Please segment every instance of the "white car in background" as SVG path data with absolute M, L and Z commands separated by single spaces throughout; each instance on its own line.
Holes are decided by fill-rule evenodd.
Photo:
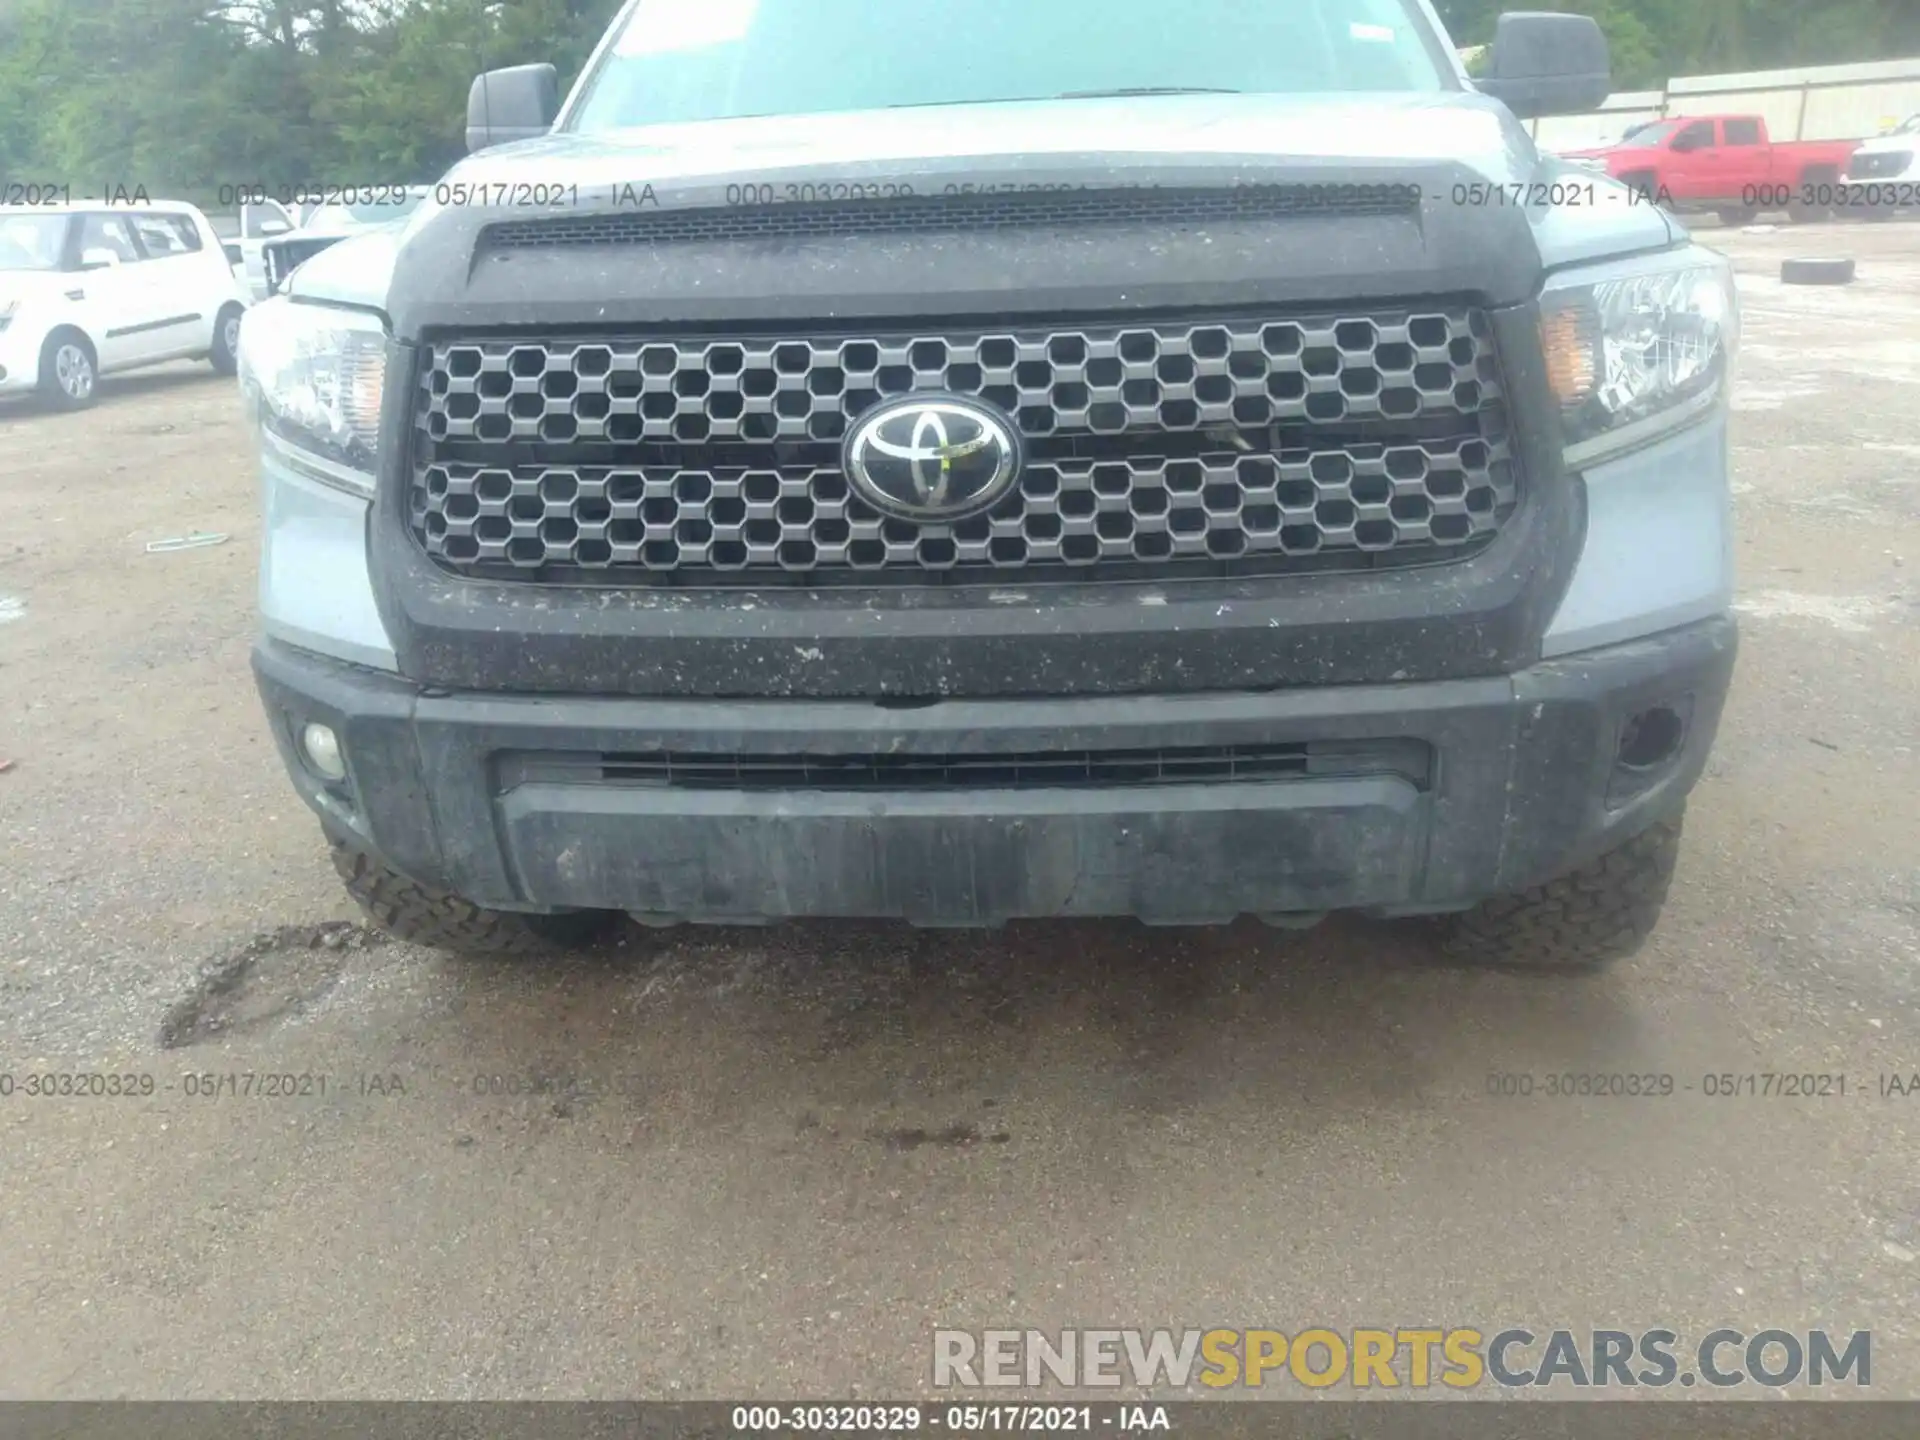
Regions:
M 93 403 L 100 376 L 177 359 L 208 359 L 219 373 L 234 374 L 240 322 L 251 297 L 231 267 L 221 241 L 203 213 L 187 203 L 160 202 L 137 205 L 74 204 L 58 206 L 0 207 L 0 394 L 33 391 L 58 409 L 80 409 Z
M 263 288 L 254 289 L 258 298 L 279 292 L 296 266 L 339 241 L 370 229 L 399 225 L 433 194 L 433 186 L 365 186 L 351 202 L 321 204 L 310 211 L 298 229 L 268 240 L 262 247 Z
M 263 248 L 268 241 L 299 229 L 314 205 L 284 204 L 269 197 L 241 204 L 238 213 L 212 214 L 210 221 L 221 240 L 229 262 L 241 276 L 255 301 L 269 294 L 264 267 Z
M 1850 157 L 1846 178 L 1849 208 L 1883 215 L 1899 210 L 1920 208 L 1920 114 L 1916 114 L 1885 133 L 1862 143 Z

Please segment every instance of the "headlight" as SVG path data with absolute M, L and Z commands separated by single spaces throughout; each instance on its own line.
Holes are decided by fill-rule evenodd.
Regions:
M 17 301 L 0 302 L 0 332 L 4 332 L 10 325 L 19 307 L 19 302 Z
M 244 401 L 269 443 L 277 442 L 284 457 L 320 479 L 364 493 L 372 493 L 376 459 L 387 337 L 380 319 L 367 313 L 273 297 L 249 308 L 243 320 L 239 348 L 239 378 Z
M 1559 403 L 1569 466 L 1638 445 L 1707 413 L 1724 399 L 1738 342 L 1738 306 L 1731 268 L 1724 257 L 1696 245 L 1668 254 L 1566 272 L 1548 279 L 1542 298 L 1541 329 L 1549 383 Z

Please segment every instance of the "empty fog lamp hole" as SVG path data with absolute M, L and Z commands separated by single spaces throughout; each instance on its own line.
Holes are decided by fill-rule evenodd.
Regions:
M 1622 727 L 1616 757 L 1617 764 L 1624 769 L 1640 772 L 1651 770 L 1667 763 L 1678 754 L 1685 740 L 1687 725 L 1685 716 L 1680 708 L 1663 704 L 1630 715 Z
M 344 781 L 347 772 L 341 745 L 336 732 L 329 726 L 316 722 L 310 722 L 303 727 L 300 737 L 302 751 L 307 764 L 323 779 L 336 783 Z

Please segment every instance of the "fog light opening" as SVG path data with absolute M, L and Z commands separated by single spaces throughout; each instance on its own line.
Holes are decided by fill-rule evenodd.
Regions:
M 1681 750 L 1686 734 L 1686 719 L 1679 710 L 1669 705 L 1660 705 L 1632 714 L 1622 727 L 1616 758 L 1618 766 L 1633 771 L 1651 770 L 1670 762 Z
M 336 732 L 329 726 L 316 722 L 309 722 L 301 731 L 301 745 L 306 761 L 317 774 L 330 782 L 338 783 L 345 780 L 347 772 L 342 749 Z

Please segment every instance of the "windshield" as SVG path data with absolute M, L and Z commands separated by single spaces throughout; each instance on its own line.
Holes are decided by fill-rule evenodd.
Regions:
M 1673 134 L 1682 122 L 1676 121 L 1654 123 L 1632 130 L 1619 142 L 1622 147 L 1647 147 L 1656 146 L 1662 143 Z
M 1227 91 L 1265 94 L 1435 91 L 1454 87 L 1433 37 L 1411 0 L 1050 0 L 641 0 L 595 70 L 563 128 L 578 131 L 765 115 L 825 113 L 928 105 L 1064 98 L 1129 91 Z
M 1920 114 L 1915 114 L 1887 133 L 1891 135 L 1897 135 L 1920 134 Z
M 320 229 L 380 224 L 403 219 L 421 204 L 425 194 L 410 193 L 403 199 L 395 197 L 364 204 L 331 204 L 318 206 L 307 219 L 303 228 Z
M 0 270 L 58 270 L 68 222 L 65 214 L 13 215 L 0 215 Z

